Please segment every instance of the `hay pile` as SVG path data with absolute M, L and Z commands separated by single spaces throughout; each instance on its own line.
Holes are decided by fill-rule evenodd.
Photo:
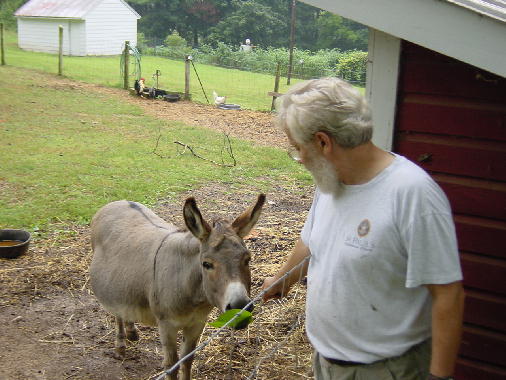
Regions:
M 91 251 L 88 226 L 63 225 L 51 234 L 40 233 L 33 242 L 28 254 L 16 260 L 2 260 L 0 264 L 0 327 L 0 334 L 5 337 L 7 344 L 5 350 L 9 355 L 9 361 L 0 370 L 0 377 L 12 379 L 37 378 L 37 374 L 44 373 L 47 378 L 91 379 L 153 379 L 161 370 L 161 346 L 156 328 L 139 326 L 140 341 L 127 343 L 127 358 L 123 363 L 109 356 L 114 346 L 114 319 L 103 312 L 91 293 L 88 283 L 88 267 L 91 260 Z M 196 355 L 193 367 L 195 379 L 300 379 L 311 378 L 311 349 L 304 331 L 305 286 L 303 282 L 294 287 L 286 299 L 256 305 L 253 322 L 246 329 L 238 331 L 226 330 Z M 256 228 L 245 241 L 252 254 L 252 297 L 259 293 L 264 278 L 273 275 L 290 252 L 300 231 L 312 198 L 312 188 L 296 184 L 275 187 L 267 193 L 267 204 Z M 185 198 L 190 195 L 195 197 L 205 218 L 222 217 L 234 217 L 255 201 L 258 190 L 252 186 L 238 186 L 231 191 L 225 184 L 214 184 L 181 196 L 176 200 L 162 202 L 154 209 L 162 218 L 182 225 L 181 209 Z M 201 342 L 216 330 L 211 327 L 206 327 Z M 215 310 L 208 320 L 214 320 L 218 314 Z M 24 369 L 15 363 L 25 361 Z

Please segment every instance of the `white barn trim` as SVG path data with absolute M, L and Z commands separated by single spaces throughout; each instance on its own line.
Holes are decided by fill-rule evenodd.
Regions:
M 357 0 L 353 1 L 335 0 L 302 0 L 306 3 L 329 11 L 368 26 L 372 28 L 451 57 L 501 76 L 506 77 L 506 54 L 505 31 L 506 11 L 499 12 L 499 7 L 490 8 L 488 14 L 482 10 L 472 9 L 468 6 L 464 7 L 463 0 L 458 1 L 398 0 Z M 474 2 L 469 0 L 465 3 Z
M 386 150 L 391 150 L 393 141 L 393 134 L 395 123 L 395 115 L 397 96 L 397 81 L 399 70 L 399 60 L 401 40 L 385 33 L 370 28 L 369 36 L 368 60 L 366 82 L 366 95 L 370 104 L 375 126 L 373 137 L 373 142 L 378 146 Z

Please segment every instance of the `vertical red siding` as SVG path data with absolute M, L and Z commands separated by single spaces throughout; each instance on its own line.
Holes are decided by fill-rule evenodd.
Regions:
M 430 173 L 445 191 L 451 203 L 455 218 L 467 297 L 464 332 L 456 374 L 457 380 L 506 379 L 506 79 L 494 75 L 456 60 L 403 41 L 394 150 L 416 162 Z

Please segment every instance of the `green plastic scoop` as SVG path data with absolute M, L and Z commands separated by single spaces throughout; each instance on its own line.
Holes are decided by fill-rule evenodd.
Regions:
M 218 318 L 213 322 L 208 323 L 210 326 L 219 328 L 222 327 L 230 320 L 239 313 L 240 313 L 234 320 L 230 322 L 227 326 L 237 330 L 245 328 L 249 324 L 254 320 L 251 313 L 247 311 L 241 311 L 241 309 L 231 309 L 218 316 Z

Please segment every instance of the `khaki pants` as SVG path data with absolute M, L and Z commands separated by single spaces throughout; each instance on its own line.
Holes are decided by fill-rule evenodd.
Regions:
M 431 350 L 431 341 L 427 340 L 409 350 L 401 356 L 383 360 L 374 363 L 362 365 L 347 365 L 343 366 L 331 363 L 315 351 L 313 363 L 314 373 L 315 380 L 425 380 L 429 373 Z

